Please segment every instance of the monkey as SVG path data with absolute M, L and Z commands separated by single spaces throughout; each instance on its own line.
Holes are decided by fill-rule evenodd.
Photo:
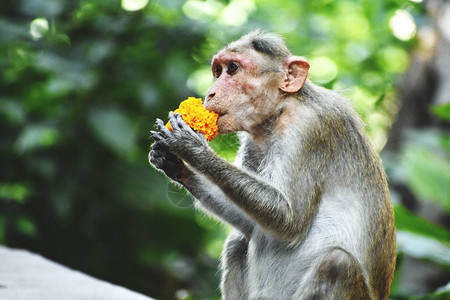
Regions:
M 204 103 L 205 108 L 219 115 L 217 122 L 220 134 L 236 132 L 240 145 L 234 162 L 230 163 L 217 155 L 208 144 L 204 136 L 188 127 L 179 114 L 168 113 L 172 131 L 167 130 L 159 118 L 156 122 L 157 130 L 151 132 L 154 141 L 149 154 L 150 164 L 192 194 L 201 208 L 233 228 L 225 241 L 220 264 L 222 276 L 220 286 L 223 299 L 387 299 L 394 273 L 396 256 L 394 216 L 386 177 L 380 157 L 371 145 L 362 121 L 347 100 L 336 92 L 315 85 L 308 78 L 309 64 L 305 58 L 291 54 L 281 36 L 256 30 L 227 45 L 213 56 L 211 65 L 214 82 L 207 94 Z

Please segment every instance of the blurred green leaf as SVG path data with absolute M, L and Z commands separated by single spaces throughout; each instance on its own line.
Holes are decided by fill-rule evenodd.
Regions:
M 397 230 L 396 234 L 397 240 L 397 250 L 404 253 L 413 258 L 429 260 L 443 266 L 450 268 L 450 245 L 442 243 L 436 239 L 430 238 L 426 236 L 420 235 L 407 231 Z
M 50 147 L 58 143 L 60 139 L 61 135 L 59 130 L 53 127 L 39 124 L 30 124 L 23 129 L 20 135 L 15 144 L 16 151 L 20 154 L 40 148 L 45 148 Z
M 0 99 L 0 114 L 2 114 L 6 120 L 15 125 L 19 124 L 25 121 L 25 112 L 23 108 L 18 101 Z
M 425 236 L 436 239 L 442 242 L 450 244 L 450 230 L 439 226 L 428 221 L 411 212 L 405 208 L 401 206 L 394 206 L 395 217 L 396 229 L 411 232 L 420 235 Z
M 415 194 L 425 199 L 433 200 L 440 205 L 450 212 L 450 161 L 445 153 L 441 153 L 431 150 L 427 147 L 416 143 L 411 143 L 405 150 L 402 157 L 402 163 L 408 184 Z
M 36 227 L 33 222 L 32 220 L 27 217 L 21 216 L 23 217 L 19 217 L 16 222 L 18 230 L 23 234 L 28 236 L 35 237 L 37 233 Z
M 450 299 L 450 281 L 448 284 L 439 288 L 433 293 L 427 296 L 426 299 L 437 299 L 435 300 L 442 299 Z
M 445 151 L 450 151 L 450 134 L 448 134 L 442 133 L 439 138 L 441 147 Z
M 432 112 L 437 116 L 443 120 L 448 121 L 450 121 L 450 102 L 448 103 L 447 103 L 439 105 L 435 105 L 431 107 Z
M 409 58 L 408 54 L 405 50 L 400 47 L 388 46 L 380 51 L 377 55 L 378 55 L 378 62 L 380 66 L 384 68 L 390 72 L 394 72 L 400 73 L 405 71 L 408 66 L 409 62 Z
M 236 134 L 229 134 L 225 135 L 221 135 L 217 136 L 214 140 L 209 143 L 216 153 L 217 153 L 222 157 L 231 162 L 232 161 L 234 160 L 239 144 L 238 138 Z
M 25 185 L 17 183 L 0 183 L 0 198 L 4 199 L 11 200 L 21 203 L 24 203 L 26 199 L 31 193 L 31 192 Z
M 89 123 L 94 133 L 109 147 L 119 155 L 130 155 L 136 146 L 137 132 L 137 125 L 132 121 L 122 112 L 114 108 L 103 108 L 105 109 L 95 108 L 97 109 L 92 109 L 89 115 Z
M 311 79 L 315 82 L 319 84 L 324 84 L 329 82 L 336 78 L 338 74 L 338 67 L 334 61 L 330 58 L 326 56 L 320 56 L 316 57 L 312 57 L 309 61 L 311 68 L 309 72 Z
M 386 93 L 382 93 L 384 94 L 381 94 L 374 104 L 376 108 L 377 107 L 380 107 L 382 104 L 386 96 Z

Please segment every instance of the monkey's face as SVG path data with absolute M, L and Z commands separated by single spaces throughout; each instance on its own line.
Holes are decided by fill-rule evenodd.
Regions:
M 224 50 L 220 52 L 213 58 L 212 69 L 215 80 L 205 100 L 205 107 L 219 114 L 218 123 L 219 133 L 228 133 L 238 131 L 246 131 L 250 133 L 257 132 L 267 119 L 276 112 L 276 107 L 278 104 L 282 94 L 278 87 L 281 77 L 281 73 L 274 71 L 263 70 L 259 66 L 264 64 L 263 59 L 261 55 L 250 50 L 242 51 Z

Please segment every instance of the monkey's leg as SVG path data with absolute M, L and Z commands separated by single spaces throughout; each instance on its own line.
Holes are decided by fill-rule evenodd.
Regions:
M 337 300 L 346 299 L 350 300 L 361 299 L 361 300 L 374 299 L 373 295 L 368 287 L 361 267 L 353 255 L 340 248 L 333 248 L 322 256 L 307 274 L 293 299 L 318 299 L 332 299 Z
M 221 287 L 222 298 L 225 300 L 243 300 L 248 299 L 247 282 L 247 274 L 246 270 L 248 242 L 244 235 L 235 230 L 228 236 L 228 237 L 224 245 L 222 254 L 221 265 L 222 274 Z

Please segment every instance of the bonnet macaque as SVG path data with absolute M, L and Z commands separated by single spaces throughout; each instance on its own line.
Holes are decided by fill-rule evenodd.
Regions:
M 173 131 L 167 130 L 161 120 L 157 120 L 158 131 L 151 131 L 154 142 L 149 158 L 152 165 L 183 186 L 195 197 L 202 208 L 234 228 L 224 245 L 221 266 L 222 273 L 221 290 L 223 299 L 387 299 L 395 266 L 395 236 L 393 211 L 384 171 L 379 157 L 366 136 L 363 124 L 346 99 L 333 92 L 315 85 L 307 79 L 309 65 L 304 58 L 292 55 L 279 36 L 255 31 L 226 46 L 212 58 L 212 72 L 215 80 L 204 101 L 205 108 L 219 114 L 218 122 L 219 134 L 237 132 L 240 142 L 240 148 L 233 165 L 219 157 L 208 145 L 203 135 L 195 132 L 185 124 L 180 115 L 168 114 Z

